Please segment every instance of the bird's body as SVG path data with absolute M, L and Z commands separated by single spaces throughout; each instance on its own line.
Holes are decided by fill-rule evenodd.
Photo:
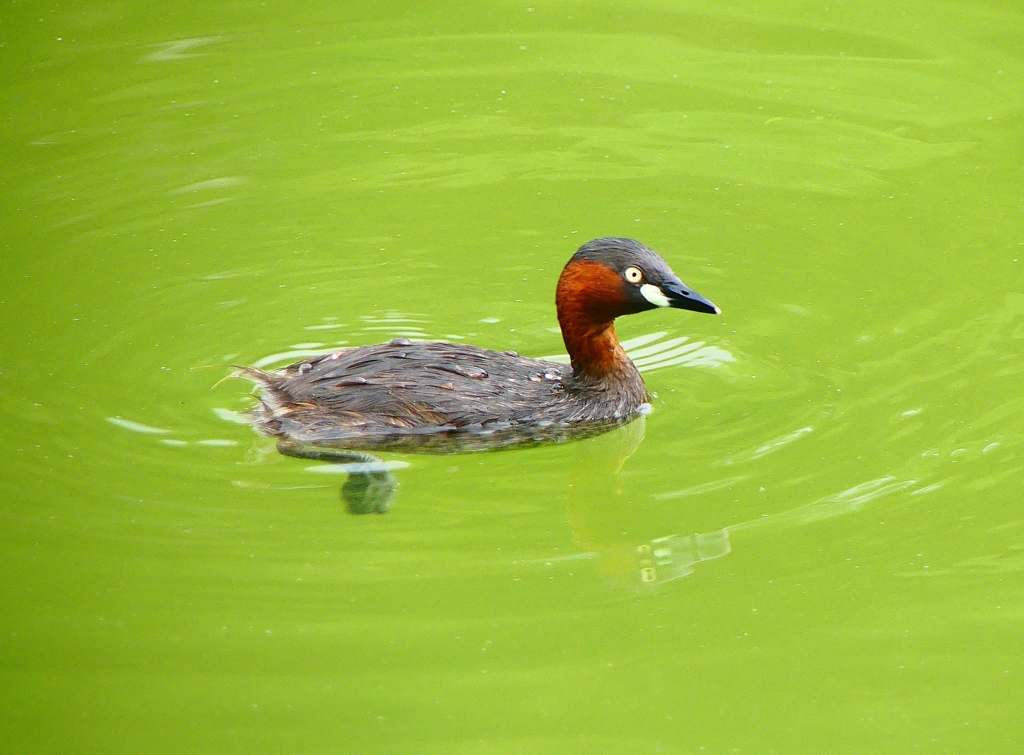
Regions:
M 569 365 L 461 344 L 396 340 L 389 343 L 343 350 L 295 364 L 273 374 L 244 368 L 240 372 L 264 388 L 261 404 L 254 413 L 257 428 L 265 434 L 286 437 L 301 444 L 363 449 L 463 450 L 562 437 L 590 422 L 611 425 L 633 418 L 647 402 L 647 391 L 634 366 L 625 380 L 577 382 Z M 430 387 L 428 400 L 422 396 L 424 386 Z
M 637 417 L 649 407 L 647 390 L 639 373 L 618 342 L 612 325 L 614 317 L 666 305 L 717 313 L 712 303 L 685 287 L 657 254 L 630 239 L 599 239 L 581 247 L 560 276 L 556 298 L 558 316 L 571 365 L 447 342 L 412 342 L 400 338 L 384 344 L 345 349 L 300 362 L 271 373 L 244 366 L 234 374 L 251 379 L 262 390 L 260 404 L 253 412 L 254 424 L 261 433 L 279 437 L 279 448 L 288 454 L 322 456 L 321 449 L 399 449 L 444 452 L 500 447 L 518 443 L 570 438 L 602 432 Z

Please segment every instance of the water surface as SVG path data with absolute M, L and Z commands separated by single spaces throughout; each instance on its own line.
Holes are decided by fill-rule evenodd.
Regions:
M 1006 3 L 652 3 L 389 5 L 365 9 L 266 4 L 7 6 L 0 14 L 2 86 L 0 441 L 0 694 L 7 752 L 36 752 L 733 753 L 1019 753 L 1021 744 L 1024 517 L 1021 513 L 1024 303 L 1024 13 Z M 280 456 L 236 417 L 252 403 L 243 382 L 219 382 L 235 364 L 263 364 L 393 337 L 456 339 L 541 357 L 562 351 L 552 300 L 557 272 L 579 244 L 600 235 L 632 235 L 661 252 L 684 279 L 724 309 L 720 318 L 655 311 L 619 323 L 657 399 L 646 423 L 578 443 L 451 457 L 390 454 L 400 486 L 388 515 L 348 516 L 338 494 L 344 476 L 313 472 L 317 464 Z

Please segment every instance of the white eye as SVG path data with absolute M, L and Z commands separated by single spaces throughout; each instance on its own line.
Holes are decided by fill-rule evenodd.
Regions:
M 644 278 L 641 270 L 633 265 L 625 269 L 623 274 L 626 280 L 631 283 L 638 283 Z

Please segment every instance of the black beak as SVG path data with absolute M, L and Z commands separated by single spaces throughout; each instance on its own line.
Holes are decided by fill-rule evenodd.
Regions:
M 720 314 L 721 310 L 711 301 L 687 286 L 678 278 L 663 282 L 659 287 L 664 295 L 669 301 L 669 306 L 709 314 Z

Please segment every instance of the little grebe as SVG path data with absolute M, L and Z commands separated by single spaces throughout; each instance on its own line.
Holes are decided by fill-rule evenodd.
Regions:
M 443 342 L 412 342 L 401 337 L 386 344 L 350 348 L 306 360 L 273 372 L 242 366 L 234 375 L 252 380 L 261 390 L 260 404 L 253 411 L 254 426 L 262 434 L 279 437 L 278 449 L 289 455 L 330 459 L 332 449 L 396 449 L 447 452 L 500 447 L 516 443 L 592 435 L 634 419 L 649 408 L 645 383 L 617 339 L 613 326 L 614 318 L 664 306 L 714 314 L 720 309 L 681 281 L 659 255 L 632 238 L 599 238 L 581 246 L 563 269 L 556 288 L 557 316 L 571 365 L 523 357 L 512 351 L 497 352 L 468 345 Z

